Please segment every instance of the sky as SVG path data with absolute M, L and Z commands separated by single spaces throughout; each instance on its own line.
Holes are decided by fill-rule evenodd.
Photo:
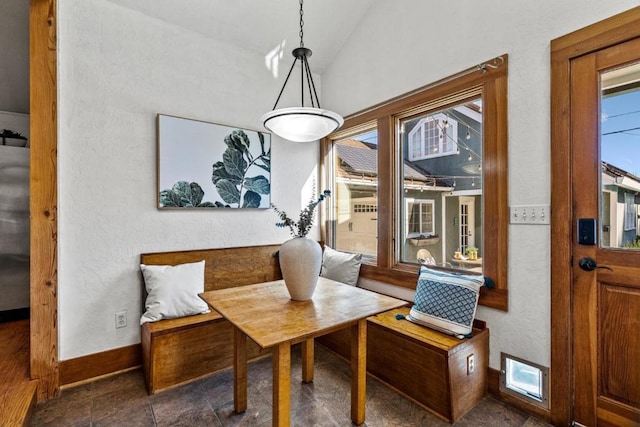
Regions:
M 632 92 L 628 92 L 620 95 L 603 98 L 601 104 L 601 159 L 621 169 L 640 177 L 640 88 Z

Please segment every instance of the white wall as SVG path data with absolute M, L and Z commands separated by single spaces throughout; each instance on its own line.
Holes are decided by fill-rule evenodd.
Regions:
M 441 2 L 377 0 L 352 34 L 323 76 L 323 106 L 346 115 L 430 83 L 504 53 L 509 55 L 509 205 L 548 204 L 550 200 L 550 67 L 549 62 L 550 40 L 638 5 L 636 0 L 580 0 L 517 2 L 502 0 Z M 506 352 L 546 366 L 550 363 L 550 234 L 548 226 L 511 225 L 509 231 L 509 313 L 481 307 L 477 317 L 487 321 L 491 330 L 490 347 L 490 366 L 499 369 L 500 352 Z
M 59 91 L 59 358 L 63 360 L 140 342 L 138 323 L 142 308 L 139 254 L 149 252 L 281 243 L 290 237 L 286 230 L 275 228 L 276 214 L 269 210 L 229 211 L 225 210 L 163 211 L 156 210 L 156 114 L 161 113 L 259 130 L 259 117 L 272 106 L 281 85 L 265 67 L 264 57 L 202 36 L 101 0 L 67 0 L 58 2 Z M 318 160 L 318 145 L 286 142 L 273 135 L 272 140 L 272 201 L 292 215 L 307 203 Z M 128 327 L 115 330 L 114 314 L 122 309 L 128 311 Z M 309 236 L 320 238 L 315 228 Z

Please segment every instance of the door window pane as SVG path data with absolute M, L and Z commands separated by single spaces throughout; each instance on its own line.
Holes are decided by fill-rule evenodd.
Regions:
M 377 183 L 377 131 L 373 130 L 344 139 L 334 141 L 333 145 L 334 185 L 334 194 L 332 200 L 334 208 L 333 223 L 333 244 L 337 250 L 356 253 L 375 258 L 377 251 L 378 194 Z
M 600 210 L 600 243 L 602 247 L 640 249 L 640 235 L 638 231 L 640 196 L 640 63 L 639 63 L 601 73 L 601 124 L 600 141 L 601 187 Z
M 399 215 L 401 262 L 422 263 L 424 259 L 441 266 L 482 271 L 481 243 L 482 237 L 482 99 L 476 98 L 444 109 L 434 110 L 399 120 L 398 124 L 402 155 L 398 167 L 402 196 Z M 425 249 L 430 253 L 425 257 Z

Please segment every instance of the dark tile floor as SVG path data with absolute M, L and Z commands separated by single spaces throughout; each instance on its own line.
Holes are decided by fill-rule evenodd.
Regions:
M 65 390 L 59 398 L 38 404 L 32 419 L 32 426 L 226 426 L 271 426 L 271 358 L 265 358 L 248 364 L 248 410 L 239 416 L 233 412 L 232 371 L 226 371 L 195 382 L 150 396 L 146 392 L 142 373 L 138 370 Z M 350 426 L 350 365 L 321 346 L 316 344 L 314 381 L 309 384 L 301 384 L 301 361 L 299 349 L 295 346 L 292 355 L 291 406 L 292 411 L 291 424 L 295 426 Z M 366 427 L 414 426 L 446 426 L 450 425 L 396 393 L 369 375 L 367 382 Z M 454 426 L 510 426 L 543 427 L 548 425 L 488 397 L 458 421 Z

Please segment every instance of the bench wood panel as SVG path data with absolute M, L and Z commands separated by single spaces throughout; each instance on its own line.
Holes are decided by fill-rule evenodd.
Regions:
M 149 392 L 154 393 L 219 371 L 231 367 L 233 362 L 233 329 L 229 322 L 221 318 L 210 318 L 205 321 L 195 323 L 175 330 L 165 329 L 159 334 L 154 334 L 149 328 L 143 328 L 142 346 L 143 350 L 143 366 Z M 256 345 L 250 342 L 247 352 L 249 360 L 268 353 L 263 351 Z
M 141 263 L 151 265 L 174 265 L 205 260 L 205 291 L 228 288 L 245 285 L 280 280 L 282 276 L 278 259 L 275 255 L 281 245 L 265 245 L 261 246 L 209 249 L 141 254 Z

